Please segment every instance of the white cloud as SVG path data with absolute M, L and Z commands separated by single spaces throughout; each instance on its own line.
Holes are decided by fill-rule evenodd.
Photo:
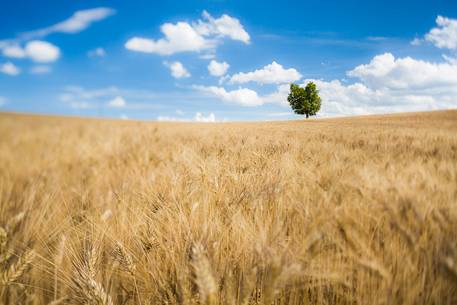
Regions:
M 120 108 L 124 107 L 126 106 L 126 102 L 124 98 L 121 96 L 116 96 L 116 97 L 109 101 L 108 104 L 109 107 Z
M 170 116 L 158 116 L 157 119 L 157 121 L 170 122 L 185 122 L 192 121 L 189 119 L 179 118 Z
M 25 52 L 29 58 L 36 62 L 52 62 L 57 60 L 60 56 L 60 49 L 56 46 L 52 44 L 45 41 L 34 40 L 27 43 L 25 47 Z
M 346 115 L 429 110 L 455 108 L 457 104 L 457 66 L 455 62 L 434 63 L 415 59 L 408 57 L 396 59 L 391 53 L 375 56 L 367 65 L 361 65 L 346 73 L 352 77 L 358 78 L 359 82 L 346 85 L 337 80 L 328 81 L 318 80 L 305 80 L 303 85 L 309 81 L 314 81 L 319 89 L 322 100 L 322 115 Z
M 187 22 L 167 23 L 163 24 L 160 29 L 164 37 L 157 40 L 140 37 L 134 37 L 126 41 L 125 48 L 134 51 L 148 53 L 153 53 L 161 55 L 169 55 L 181 52 L 200 52 L 206 50 L 214 49 L 218 42 L 218 38 L 223 37 L 228 37 L 235 40 L 239 40 L 248 43 L 250 37 L 241 24 L 238 19 L 225 15 L 215 19 L 206 12 L 202 15 L 206 21 L 200 20 L 192 25 Z M 213 53 L 206 53 L 205 56 Z
M 181 78 L 186 78 L 191 76 L 191 75 L 183 65 L 181 62 L 177 61 L 169 63 L 168 62 L 164 62 L 164 64 L 170 68 L 171 73 L 173 77 L 178 79 Z
M 6 104 L 7 99 L 5 97 L 1 96 L 0 97 L 0 107 L 1 107 Z
M 437 27 L 432 29 L 425 35 L 425 39 L 433 43 L 436 47 L 457 50 L 457 19 L 452 19 L 441 16 L 437 16 L 436 21 Z
M 227 91 L 224 87 L 208 86 L 194 86 L 195 89 L 208 93 L 224 101 L 232 103 L 239 104 L 245 106 L 258 106 L 263 104 L 264 102 L 258 95 L 256 91 L 246 88 L 242 88 L 230 91 Z
M 217 121 L 214 113 L 210 113 L 206 116 L 200 112 L 196 112 L 195 116 L 192 118 L 186 118 L 170 116 L 158 116 L 157 119 L 158 121 L 171 122 L 192 122 L 192 121 L 196 122 L 213 123 Z
M 37 30 L 21 33 L 17 38 L 4 40 L 0 41 L 0 48 L 4 56 L 15 58 L 24 58 L 28 57 L 37 62 L 51 62 L 57 60 L 60 56 L 60 51 L 58 47 L 45 41 L 36 40 L 26 43 L 25 47 L 20 46 L 25 42 L 34 39 L 44 37 L 52 33 L 77 33 L 82 31 L 89 27 L 94 22 L 102 20 L 116 13 L 114 9 L 103 7 L 90 9 L 77 11 L 68 19 L 53 25 L 49 27 Z M 100 55 L 100 50 L 99 52 L 95 55 Z
M 272 117 L 276 117 L 291 116 L 292 114 L 292 112 L 288 111 L 290 112 L 277 112 L 265 113 L 266 116 Z
M 162 55 L 168 55 L 180 52 L 193 51 L 199 51 L 213 47 L 213 42 L 207 40 L 198 33 L 195 29 L 185 22 L 179 22 L 175 24 L 166 23 L 161 26 L 161 32 L 164 34 L 165 38 L 154 40 L 145 38 L 135 37 L 128 40 L 125 46 L 129 50 L 148 53 L 156 53 Z
M 290 85 L 288 84 L 280 84 L 282 85 L 278 85 L 276 91 L 273 92 L 262 97 L 265 103 L 273 103 L 278 104 L 284 106 L 289 106 L 287 99 L 288 93 L 289 95 Z
M 111 101 L 121 94 L 120 90 L 115 87 L 108 87 L 99 89 L 89 90 L 81 87 L 75 86 L 68 86 L 64 88 L 64 92 L 59 95 L 58 99 L 72 108 L 78 109 L 82 109 L 97 108 L 103 105 L 109 106 L 109 102 L 106 103 L 107 100 Z
M 410 43 L 411 43 L 411 45 L 417 46 L 421 44 L 422 44 L 423 40 L 418 38 L 414 38 Z
M 123 114 L 120 116 L 120 119 L 124 120 L 128 120 L 129 118 L 127 115 Z
M 23 48 L 22 48 L 18 45 L 8 45 L 3 48 L 2 52 L 4 56 L 14 58 L 23 58 L 27 56 L 27 55 Z
M 339 80 L 328 81 L 312 79 L 307 79 L 302 82 L 303 87 L 310 81 L 315 82 L 322 98 L 322 105 L 320 115 L 326 116 L 345 115 L 358 115 L 362 114 L 428 110 L 457 108 L 457 61 L 451 57 L 447 57 L 446 61 L 437 63 L 414 59 L 410 57 L 396 58 L 391 53 L 385 53 L 374 57 L 368 64 L 360 65 L 347 72 L 348 76 L 355 78 L 355 82 L 346 84 Z M 258 106 L 268 103 L 273 103 L 288 107 L 287 98 L 289 91 L 289 84 L 280 84 L 274 92 L 264 95 L 259 95 L 256 91 L 246 88 L 230 91 L 222 87 L 214 87 L 194 86 L 194 88 L 212 95 L 221 100 L 247 106 Z
M 214 60 L 211 60 L 210 64 L 208 66 L 208 70 L 211 75 L 218 77 L 225 75 L 229 67 L 229 64 L 226 62 L 218 62 Z
M 65 93 L 60 96 L 60 100 L 66 102 L 72 100 L 91 100 L 108 97 L 112 97 L 113 98 L 120 95 L 120 90 L 116 87 L 113 86 L 99 89 L 89 90 L 81 87 L 75 86 L 66 86 L 65 89 Z
M 248 107 L 259 106 L 269 103 L 273 104 L 277 104 L 283 106 L 288 106 L 287 101 L 287 96 L 289 92 L 289 84 L 282 84 L 277 86 L 276 90 L 271 93 L 264 95 L 260 95 L 254 90 L 246 88 L 241 88 L 234 90 L 229 91 L 222 87 L 210 86 L 202 86 L 194 85 L 193 88 L 197 90 L 211 95 L 223 101 L 237 104 Z
M 159 92 L 142 89 L 137 89 L 119 88 L 115 86 L 111 86 L 91 89 L 78 86 L 65 86 L 57 97 L 57 99 L 68 106 L 73 107 L 82 105 L 85 108 L 98 108 L 109 107 L 108 102 L 111 101 L 117 97 L 122 97 L 126 102 L 124 108 L 127 109 L 157 109 L 162 107 L 161 103 L 165 100 L 180 100 L 184 99 L 189 100 L 194 100 L 201 101 L 202 95 L 165 91 Z
M 19 58 L 29 58 L 36 62 L 52 62 L 57 60 L 60 56 L 60 49 L 56 46 L 48 42 L 44 41 L 36 40 L 27 42 L 24 48 L 17 44 L 5 46 L 3 49 L 3 55 L 8 57 Z
M 455 65 L 457 65 L 457 57 L 453 57 L 443 54 L 442 56 L 445 60 L 447 62 L 450 64 Z
M 245 73 L 241 72 L 234 75 L 230 78 L 230 83 L 245 83 L 253 81 L 262 84 L 277 84 L 288 83 L 296 81 L 301 79 L 302 75 L 294 68 L 284 69 L 283 66 L 274 61 L 270 64 L 260 69 L 250 72 Z
M 106 51 L 103 48 L 99 47 L 92 50 L 88 51 L 87 55 L 90 57 L 104 57 L 106 55 Z
M 43 65 L 39 65 L 35 66 L 30 69 L 30 73 L 35 74 L 46 74 L 51 72 L 51 68 L 49 66 Z
M 46 28 L 41 29 L 24 33 L 21 35 L 25 39 L 31 39 L 39 37 L 43 37 L 48 35 L 52 33 L 69 33 L 71 34 L 80 32 L 84 30 L 90 26 L 94 22 L 102 20 L 116 13 L 114 9 L 103 7 L 89 9 L 77 11 L 68 19 Z
M 204 54 L 203 54 L 198 57 L 201 59 L 207 60 L 211 59 L 215 59 L 216 58 L 216 54 L 209 52 Z
M 349 76 L 358 78 L 371 87 L 376 88 L 407 89 L 419 89 L 446 88 L 450 86 L 457 86 L 457 65 L 446 63 L 435 63 L 414 59 L 410 57 L 400 58 L 396 59 L 391 53 L 386 53 L 374 57 L 369 64 L 360 65 L 347 73 Z
M 209 115 L 205 117 L 202 113 L 198 112 L 197 112 L 194 118 L 195 121 L 198 122 L 203 122 L 207 123 L 212 122 L 216 122 L 216 119 L 214 113 L 210 113 Z
M 7 62 L 1 65 L 0 66 L 0 72 L 13 76 L 20 74 L 21 70 L 11 62 Z
M 218 18 L 214 18 L 205 10 L 202 15 L 205 21 L 199 20 L 194 26 L 199 33 L 204 36 L 209 36 L 213 35 L 222 36 L 227 36 L 234 40 L 238 40 L 243 42 L 247 45 L 250 41 L 250 35 L 245 31 L 243 26 L 237 18 L 232 17 L 225 14 Z

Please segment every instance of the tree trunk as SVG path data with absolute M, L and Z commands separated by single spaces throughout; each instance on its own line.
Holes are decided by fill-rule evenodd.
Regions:
M 308 113 L 304 114 L 306 115 L 306 119 L 310 118 L 309 117 L 309 114 Z

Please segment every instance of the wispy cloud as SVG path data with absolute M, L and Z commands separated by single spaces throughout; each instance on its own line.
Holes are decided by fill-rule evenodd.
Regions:
M 196 112 L 194 117 L 190 118 L 177 117 L 171 116 L 158 116 L 157 119 L 158 121 L 169 122 L 192 122 L 209 123 L 213 123 L 217 122 L 216 117 L 214 113 L 210 113 L 207 115 L 205 115 L 201 112 Z M 223 120 L 221 121 L 225 121 L 227 120 Z
M 51 72 L 51 68 L 49 66 L 43 65 L 36 65 L 38 66 L 34 66 L 30 69 L 30 73 L 35 74 L 46 74 Z
M 99 7 L 90 9 L 76 11 L 72 16 L 65 20 L 45 28 L 40 29 L 27 32 L 21 33 L 19 37 L 25 40 L 44 37 L 50 34 L 55 33 L 64 33 L 71 34 L 78 33 L 86 29 L 93 23 L 104 19 L 115 14 L 116 12 L 114 9 L 106 7 Z
M 91 9 L 76 11 L 70 18 L 48 27 L 18 34 L 15 38 L 8 39 L 0 41 L 0 48 L 3 56 L 17 59 L 28 58 L 36 62 L 52 62 L 57 60 L 61 54 L 59 47 L 41 39 L 53 33 L 62 33 L 71 34 L 78 33 L 86 29 L 93 23 L 104 19 L 116 13 L 113 8 L 101 7 Z M 96 53 L 100 56 L 100 50 Z
M 106 52 L 104 48 L 99 47 L 97 48 L 96 48 L 87 52 L 88 57 L 102 57 L 106 56 Z
M 120 108 L 126 107 L 127 104 L 125 100 L 122 96 L 116 96 L 107 103 L 107 104 L 109 107 Z
M 140 89 L 129 89 L 112 86 L 92 89 L 88 89 L 80 86 L 65 86 L 57 97 L 59 101 L 72 108 L 97 108 L 112 107 L 116 104 L 118 108 L 129 109 L 157 109 L 170 107 L 161 103 L 165 100 L 176 100 L 201 101 L 205 97 L 197 94 L 192 91 L 187 93 L 171 92 L 158 92 Z M 123 104 L 118 97 L 122 98 L 124 102 Z

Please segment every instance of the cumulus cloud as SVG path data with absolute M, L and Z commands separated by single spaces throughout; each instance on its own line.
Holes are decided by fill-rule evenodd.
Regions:
M 7 62 L 5 63 L 0 65 L 0 72 L 13 76 L 19 75 L 21 71 L 20 69 L 11 62 Z
M 34 61 L 39 62 L 52 62 L 57 60 L 60 56 L 60 49 L 54 45 L 50 43 L 43 41 L 35 40 L 27 43 L 25 49 L 26 54 Z
M 8 57 L 19 58 L 29 58 L 36 62 L 52 62 L 57 60 L 60 56 L 60 49 L 56 46 L 48 42 L 39 40 L 33 40 L 26 43 L 25 47 L 23 48 L 19 45 L 11 45 L 4 47 L 2 51 L 4 56 Z
M 230 37 L 231 39 L 241 41 L 247 45 L 250 41 L 250 36 L 245 30 L 243 26 L 238 19 L 225 14 L 224 14 L 219 18 L 214 18 L 205 10 L 202 15 L 204 21 L 199 20 L 194 26 L 199 33 L 204 36 L 211 36 L 213 35 Z
M 8 45 L 3 48 L 2 52 L 4 56 L 14 58 L 23 58 L 27 56 L 27 55 L 24 49 L 18 45 Z
M 437 27 L 432 29 L 425 35 L 425 39 L 433 43 L 436 47 L 440 48 L 444 48 L 448 49 L 457 50 L 457 19 L 452 19 L 441 16 L 437 16 L 436 21 Z
M 134 37 L 128 40 L 125 44 L 125 48 L 134 51 L 148 53 L 153 53 L 161 55 L 169 55 L 181 52 L 198 52 L 215 48 L 218 42 L 218 38 L 223 37 L 227 37 L 247 43 L 249 42 L 249 36 L 239 21 L 235 18 L 225 15 L 219 18 L 215 19 L 206 12 L 203 12 L 204 21 L 200 20 L 192 25 L 187 22 L 166 23 L 161 26 L 160 30 L 165 37 L 156 40 L 142 37 Z
M 51 72 L 51 68 L 49 66 L 43 65 L 36 65 L 38 66 L 34 66 L 30 69 L 30 73 L 35 74 L 46 74 Z
M 208 86 L 194 86 L 194 88 L 200 91 L 205 92 L 214 96 L 224 101 L 237 104 L 244 106 L 258 106 L 263 104 L 264 102 L 259 96 L 256 91 L 246 88 L 240 88 L 235 90 L 227 91 L 224 87 Z
M 115 10 L 111 8 L 103 7 L 89 9 L 76 11 L 71 17 L 63 21 L 53 25 L 45 28 L 24 33 L 21 35 L 25 39 L 30 39 L 47 36 L 52 33 L 69 33 L 71 34 L 80 32 L 86 29 L 93 23 L 97 21 L 100 21 L 114 14 L 115 14 Z
M 228 90 L 223 87 L 211 86 L 204 86 L 194 85 L 193 87 L 194 89 L 207 94 L 216 98 L 223 101 L 236 104 L 247 107 L 251 107 L 260 106 L 268 103 L 273 104 L 277 104 L 283 106 L 288 106 L 287 100 L 287 96 L 289 92 L 289 84 L 281 84 L 276 87 L 276 90 L 268 94 L 263 95 L 259 95 L 257 91 L 247 88 L 241 88 L 233 90 Z
M 99 47 L 97 48 L 96 48 L 87 52 L 87 55 L 90 57 L 104 57 L 106 55 L 106 51 L 103 48 Z
M 410 90 L 415 89 L 446 88 L 452 86 L 457 86 L 457 66 L 449 63 L 435 63 L 414 59 L 410 57 L 400 58 L 396 59 L 391 53 L 386 53 L 375 57 L 367 64 L 358 66 L 354 69 L 348 72 L 348 76 L 360 78 L 365 84 L 375 88 L 408 89 Z
M 289 105 L 287 101 L 287 97 L 289 93 L 290 88 L 290 84 L 282 84 L 277 86 L 276 91 L 273 92 L 262 97 L 264 103 L 272 103 L 277 104 L 288 107 Z
M 286 69 L 281 65 L 274 61 L 270 64 L 265 66 L 261 69 L 246 73 L 242 72 L 238 73 L 234 75 L 230 78 L 230 83 L 241 83 L 256 82 L 260 84 L 275 84 L 288 83 L 296 81 L 302 78 L 302 76 L 296 69 L 292 68 Z
M 317 79 L 305 79 L 301 85 L 305 86 L 309 81 L 315 82 L 319 90 L 322 101 L 321 115 L 325 116 L 346 115 L 359 115 L 363 114 L 429 110 L 455 108 L 457 104 L 457 60 L 448 57 L 445 61 L 438 63 L 414 59 L 410 57 L 396 58 L 390 52 L 373 57 L 369 63 L 360 65 L 348 71 L 347 75 L 356 81 L 348 83 L 337 80 L 328 81 Z M 279 84 L 274 92 L 264 95 L 259 95 L 256 91 L 246 88 L 239 89 L 230 91 L 222 87 L 208 86 L 194 86 L 195 89 L 205 92 L 223 101 L 234 103 L 244 106 L 257 106 L 272 103 L 288 107 L 287 98 L 289 91 L 289 84 Z
M 126 102 L 124 98 L 121 96 L 116 96 L 116 97 L 109 101 L 107 105 L 110 107 L 119 108 L 125 107 L 126 106 Z
M 358 81 L 346 85 L 337 80 L 328 81 L 320 80 L 305 80 L 304 85 L 309 81 L 314 81 L 319 89 L 322 100 L 322 114 L 327 115 L 345 115 L 427 110 L 455 108 L 457 104 L 457 65 L 452 62 L 435 63 L 415 59 L 408 57 L 396 59 L 390 52 L 375 57 L 367 64 L 358 66 L 347 72 L 348 76 L 359 79 Z
M 130 39 L 126 42 L 125 47 L 130 50 L 135 51 L 149 53 L 156 53 L 162 55 L 168 55 L 180 52 L 193 51 L 199 51 L 213 47 L 213 42 L 206 39 L 197 32 L 192 26 L 185 22 L 179 22 L 175 24 L 166 23 L 161 26 L 161 31 L 165 37 L 158 40 L 146 39 L 148 38 L 135 37 Z
M 229 64 L 226 62 L 218 62 L 215 60 L 211 60 L 210 64 L 208 65 L 208 69 L 209 73 L 213 76 L 219 77 L 225 75 L 229 67 Z
M 173 77 L 178 79 L 181 78 L 186 78 L 191 76 L 191 75 L 183 65 L 181 62 L 177 61 L 169 63 L 168 62 L 164 62 L 164 64 L 170 68 L 171 74 Z

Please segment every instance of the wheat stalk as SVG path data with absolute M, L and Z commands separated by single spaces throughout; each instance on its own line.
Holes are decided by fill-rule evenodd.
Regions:
M 65 235 L 62 235 L 59 242 L 54 260 L 54 299 L 58 298 L 57 297 L 58 289 L 58 272 L 61 267 L 63 261 L 65 248 L 66 240 L 66 239 Z
M 203 304 L 214 304 L 216 299 L 217 285 L 213 275 L 211 271 L 211 267 L 209 261 L 204 252 L 203 246 L 199 243 L 194 245 L 192 252 L 192 262 L 191 264 L 193 268 L 195 276 L 195 282 L 198 288 L 201 300 Z
M 0 265 L 1 265 L 9 259 L 10 255 L 9 255 L 7 250 L 8 234 L 6 230 L 2 227 L 0 227 Z
M 96 266 L 98 259 L 98 254 L 95 246 L 90 246 L 86 251 L 83 256 L 83 263 L 79 266 L 75 263 L 75 273 L 73 278 L 73 282 L 77 289 L 78 294 L 83 298 L 84 302 L 87 301 L 92 304 L 101 305 L 113 305 L 112 299 L 100 283 L 96 281 Z

